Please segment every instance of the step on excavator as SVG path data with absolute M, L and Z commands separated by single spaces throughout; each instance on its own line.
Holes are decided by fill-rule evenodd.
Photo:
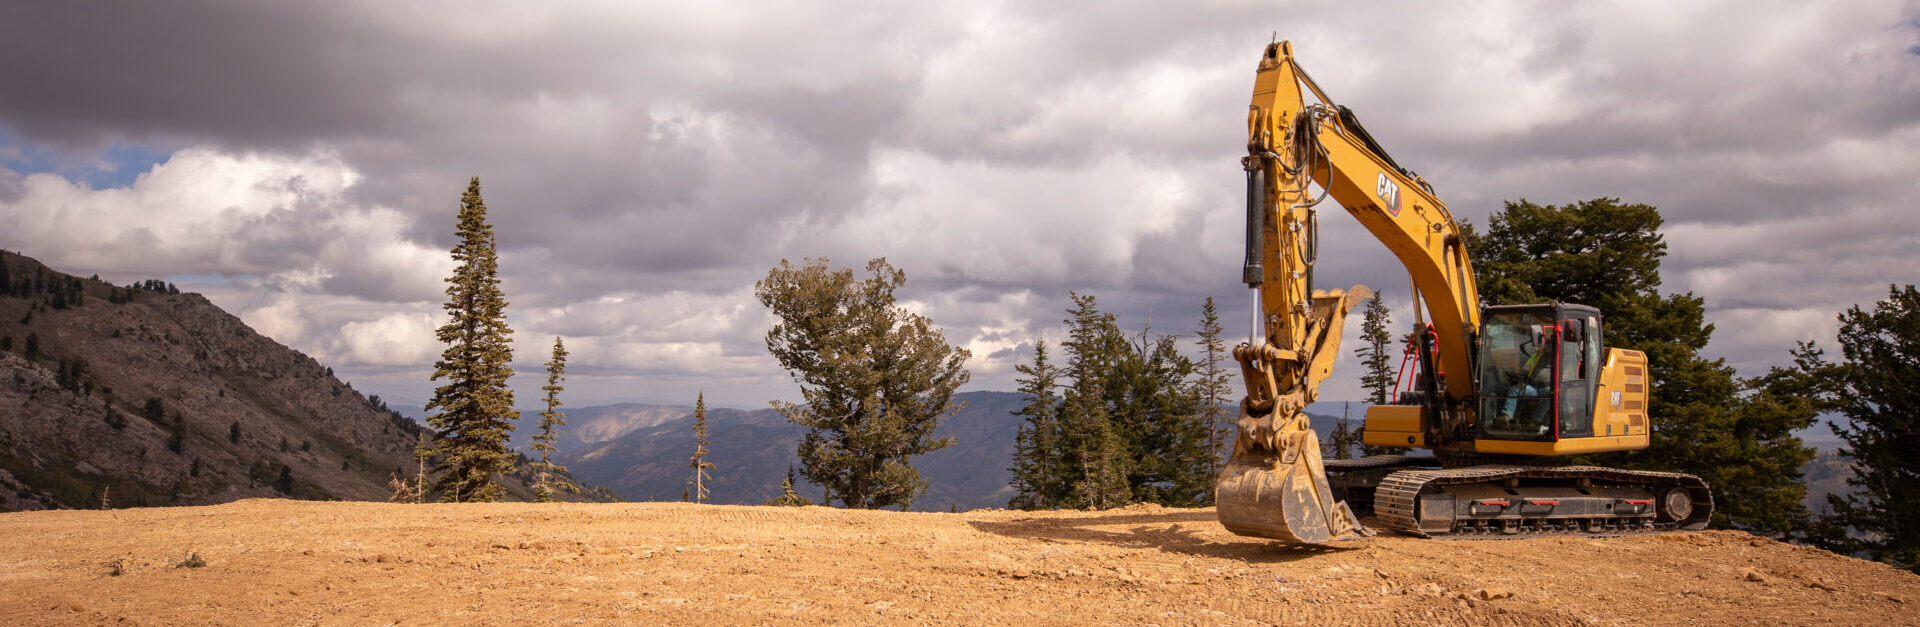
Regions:
M 1308 544 L 1360 539 L 1375 532 L 1359 522 L 1368 513 L 1386 529 L 1424 537 L 1580 534 L 1610 535 L 1704 528 L 1712 510 L 1711 492 L 1693 475 L 1554 464 L 1559 456 L 1644 449 L 1649 443 L 1647 358 L 1639 351 L 1603 347 L 1602 311 L 1572 303 L 1482 307 L 1460 227 L 1427 181 L 1393 161 L 1348 108 L 1335 104 L 1296 62 L 1290 42 L 1268 45 L 1260 61 L 1247 122 L 1247 232 L 1243 280 L 1252 290 L 1251 338 L 1233 350 L 1246 384 L 1233 449 L 1216 487 L 1217 514 L 1224 527 L 1237 534 Z M 1364 285 L 1342 290 L 1314 290 L 1313 267 L 1319 252 L 1317 213 L 1329 197 L 1355 218 L 1405 266 L 1412 280 L 1415 320 L 1409 351 L 1408 390 L 1391 404 L 1367 407 L 1363 442 L 1373 446 L 1431 450 L 1429 455 L 1381 455 L 1325 461 L 1305 411 L 1334 365 L 1347 312 L 1373 295 Z

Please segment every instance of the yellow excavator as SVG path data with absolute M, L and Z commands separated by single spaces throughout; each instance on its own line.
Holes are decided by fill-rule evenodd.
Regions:
M 1238 534 L 1312 545 L 1373 535 L 1359 520 L 1369 511 L 1381 526 L 1419 536 L 1594 534 L 1607 535 L 1704 528 L 1713 507 L 1708 485 L 1693 475 L 1554 464 L 1556 456 L 1642 449 L 1649 443 L 1647 359 L 1640 351 L 1603 347 L 1602 311 L 1573 303 L 1482 307 L 1459 225 L 1425 180 L 1392 160 L 1348 108 L 1336 105 L 1297 64 L 1289 41 L 1268 45 L 1260 61 L 1247 123 L 1247 235 L 1243 280 L 1252 291 L 1251 338 L 1234 349 L 1246 385 L 1232 453 L 1216 485 L 1217 514 L 1224 527 Z M 1415 318 L 1407 390 L 1391 404 L 1367 407 L 1363 442 L 1374 446 L 1432 450 L 1432 456 L 1381 455 L 1325 461 L 1305 410 L 1336 360 L 1346 313 L 1373 294 L 1364 286 L 1322 291 L 1313 287 L 1318 210 L 1330 196 L 1396 256 L 1411 276 Z

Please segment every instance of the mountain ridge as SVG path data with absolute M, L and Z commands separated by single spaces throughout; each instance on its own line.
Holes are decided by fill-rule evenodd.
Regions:
M 413 446 L 424 428 L 362 395 L 313 358 L 269 339 L 198 294 L 181 293 L 157 279 L 126 287 L 60 273 L 24 255 L 0 250 L 0 348 L 0 417 L 0 508 L 11 510 L 220 503 L 255 497 L 386 501 L 392 494 L 389 478 L 414 474 Z M 517 495 L 531 494 L 515 479 L 508 486 Z

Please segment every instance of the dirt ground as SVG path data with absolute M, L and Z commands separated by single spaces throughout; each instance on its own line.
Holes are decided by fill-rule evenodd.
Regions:
M 1340 548 L 1306 549 L 1230 535 L 1210 512 L 1142 506 L 1106 512 L 1022 512 L 912 513 L 654 503 L 433 505 L 249 500 L 220 506 L 0 514 L 0 615 L 7 624 L 631 624 L 877 623 L 1224 625 L 1920 624 L 1920 577 L 1878 564 L 1729 531 L 1608 538 L 1439 541 L 1386 535 Z M 175 567 L 193 554 L 204 567 Z

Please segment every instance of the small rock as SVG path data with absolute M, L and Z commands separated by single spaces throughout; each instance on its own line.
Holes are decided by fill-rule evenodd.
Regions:
M 1373 569 L 1374 574 L 1383 579 L 1390 578 L 1390 575 L 1384 571 L 1379 569 Z
M 301 553 L 302 555 L 309 556 L 313 555 L 315 553 L 310 549 L 303 549 Z
M 1894 603 L 1905 603 L 1907 602 L 1905 598 L 1900 596 L 1890 594 L 1885 596 L 1888 600 Z
M 117 577 L 125 573 L 130 567 L 127 559 L 118 559 L 108 563 L 109 575 Z
M 1738 576 L 1745 581 L 1756 582 L 1763 582 L 1767 581 L 1767 577 L 1754 568 L 1748 567 L 1744 567 L 1738 572 Z
M 1823 580 L 1815 580 L 1807 584 L 1808 587 L 1829 592 L 1839 592 L 1835 587 Z
M 518 543 L 517 548 L 524 550 L 532 548 L 532 544 L 527 541 L 522 541 Z
M 394 555 L 382 553 L 376 556 L 374 561 L 381 563 L 389 563 L 394 561 L 397 559 Z
M 1750 546 L 1757 547 L 1761 547 L 1766 545 L 1767 541 L 1763 538 L 1755 537 L 1749 541 Z
M 1015 579 L 1025 579 L 1031 576 L 1031 573 L 1025 569 L 1014 569 L 1009 575 Z
M 1477 589 L 1469 593 L 1471 597 L 1481 600 L 1489 600 L 1504 599 L 1512 597 L 1512 592 L 1504 589 L 1496 588 L 1490 588 L 1488 589 Z

